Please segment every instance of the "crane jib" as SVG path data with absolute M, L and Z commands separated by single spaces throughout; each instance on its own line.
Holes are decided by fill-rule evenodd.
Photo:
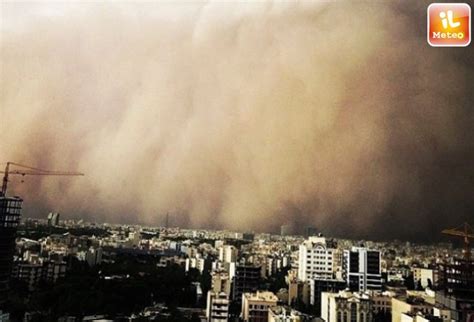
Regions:
M 46 170 L 37 168 L 21 164 L 13 162 L 7 162 L 6 165 L 5 170 L 0 172 L 4 174 L 2 182 L 2 188 L 0 192 L 0 196 L 6 196 L 7 188 L 9 180 L 9 175 L 19 175 L 23 176 L 27 175 L 46 176 L 84 176 L 84 174 L 79 172 L 70 172 L 64 171 Z M 14 169 L 10 171 L 10 166 L 21 168 L 23 170 Z

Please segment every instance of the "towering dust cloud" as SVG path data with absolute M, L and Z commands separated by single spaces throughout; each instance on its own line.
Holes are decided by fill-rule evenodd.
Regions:
M 2 3 L 1 54 L 0 158 L 57 170 L 79 170 L 86 173 L 86 178 L 29 178 L 11 182 L 12 191 L 25 199 L 26 216 L 42 216 L 50 210 L 97 220 L 162 224 L 168 211 L 174 225 L 268 231 L 289 223 L 295 226 L 314 225 L 329 233 L 372 237 L 426 238 L 471 217 L 474 209 L 473 46 L 462 49 L 430 48 L 425 41 L 427 4 L 353 3 L 208 3 L 79 4 L 75 3 Z

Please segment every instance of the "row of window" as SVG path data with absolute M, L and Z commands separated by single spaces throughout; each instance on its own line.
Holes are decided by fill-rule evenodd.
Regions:
M 348 312 L 338 312 L 337 319 L 338 322 L 358 322 L 357 317 L 357 311 L 354 309 L 352 309 L 351 311 L 350 318 L 347 313 Z M 367 315 L 363 312 L 362 311 L 359 315 L 359 322 L 365 322 L 367 317 Z
M 309 261 L 305 263 L 307 264 L 305 265 L 309 266 L 313 266 L 313 269 L 327 269 L 332 270 L 332 264 L 333 263 L 329 262 L 327 264 L 323 262 L 311 262 Z M 308 270 L 311 270 L 311 268 L 308 268 Z M 320 265 L 321 266 L 316 266 L 316 265 Z

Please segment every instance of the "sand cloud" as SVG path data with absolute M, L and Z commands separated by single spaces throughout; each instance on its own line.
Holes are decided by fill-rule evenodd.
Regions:
M 162 224 L 168 211 L 175 225 L 271 231 L 283 224 L 315 225 L 330 233 L 379 238 L 383 236 L 416 238 L 438 233 L 440 227 L 455 225 L 470 217 L 474 208 L 473 79 L 472 49 L 432 49 L 425 42 L 425 5 L 394 3 L 234 3 L 200 3 L 82 4 L 2 3 L 0 123 L 0 160 L 20 162 L 45 168 L 79 170 L 87 174 L 82 178 L 30 178 L 12 181 L 11 192 L 25 197 L 25 215 L 44 216 L 44 211 L 59 210 L 67 217 L 83 217 L 102 221 Z

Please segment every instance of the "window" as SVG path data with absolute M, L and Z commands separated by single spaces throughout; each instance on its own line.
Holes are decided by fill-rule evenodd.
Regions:
M 351 316 L 351 317 L 350 321 L 353 322 L 357 322 L 357 307 L 356 303 L 352 303 L 350 307 L 351 307 L 351 312 L 350 310 Z

